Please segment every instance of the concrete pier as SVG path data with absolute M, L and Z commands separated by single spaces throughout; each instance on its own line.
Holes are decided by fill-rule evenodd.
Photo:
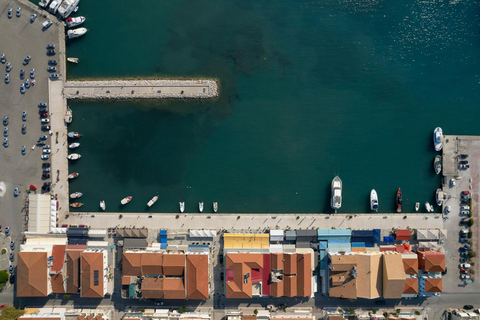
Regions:
M 64 89 L 64 93 L 67 99 L 157 99 L 174 98 L 179 99 L 192 98 L 201 99 L 218 97 L 218 89 L 216 81 L 212 80 L 106 80 L 104 81 L 69 81 L 65 83 Z

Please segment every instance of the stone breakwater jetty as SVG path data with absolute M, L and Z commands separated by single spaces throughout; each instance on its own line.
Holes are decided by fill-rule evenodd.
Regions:
M 218 97 L 218 88 L 216 80 L 106 80 L 104 81 L 67 81 L 64 85 L 64 96 L 68 99 L 172 99 L 204 99 Z

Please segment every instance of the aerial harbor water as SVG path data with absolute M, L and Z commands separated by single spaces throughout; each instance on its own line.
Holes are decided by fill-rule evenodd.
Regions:
M 433 129 L 439 125 L 446 133 L 480 135 L 479 119 L 480 41 L 477 2 L 363 1 L 248 1 L 185 1 L 123 2 L 121 6 L 112 0 L 82 2 L 78 13 L 87 17 L 85 26 L 89 31 L 86 36 L 67 42 L 67 56 L 80 58 L 80 64 L 68 64 L 68 79 L 137 77 L 184 78 L 217 78 L 220 85 L 219 99 L 206 101 L 69 101 L 74 117 L 68 130 L 81 132 L 81 160 L 71 163 L 70 170 L 81 175 L 70 183 L 70 192 L 82 191 L 83 211 L 99 211 L 99 200 L 106 200 L 107 211 L 147 211 L 147 202 L 158 193 L 159 199 L 148 212 L 178 212 L 178 201 L 186 201 L 186 212 L 197 212 L 199 201 L 205 201 L 205 212 L 213 212 L 211 202 L 219 201 L 219 212 L 332 212 L 329 205 L 331 180 L 338 174 L 343 182 L 343 201 L 340 213 L 370 212 L 368 200 L 372 187 L 378 191 L 379 213 L 394 212 L 396 190 L 402 187 L 404 212 L 413 212 L 415 203 L 433 202 L 441 178 L 434 173 Z M 133 195 L 133 201 L 121 208 L 120 199 Z

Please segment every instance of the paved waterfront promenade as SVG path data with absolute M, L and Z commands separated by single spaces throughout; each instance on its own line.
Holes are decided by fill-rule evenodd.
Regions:
M 340 215 L 328 214 L 201 214 L 179 214 L 177 219 L 175 213 L 165 214 L 123 213 L 70 213 L 69 217 L 61 222 L 74 225 L 79 224 L 94 226 L 100 226 L 104 228 L 120 226 L 129 226 L 154 228 L 183 229 L 196 229 L 259 230 L 265 228 L 292 229 L 321 228 L 325 229 L 336 228 L 369 229 L 376 228 L 386 229 L 391 228 L 443 228 L 443 220 L 441 214 L 432 214 L 428 215 L 422 214 L 345 214 Z
M 150 99 L 173 98 L 183 99 L 186 98 L 212 98 L 218 96 L 218 89 L 216 81 L 212 80 L 107 80 L 103 81 L 70 81 L 65 83 L 64 92 L 67 99 Z

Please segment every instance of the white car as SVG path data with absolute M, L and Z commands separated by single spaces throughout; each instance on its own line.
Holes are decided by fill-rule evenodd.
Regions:
M 21 15 L 21 8 L 19 7 L 17 7 L 16 14 L 17 17 L 20 17 Z
M 30 74 L 30 78 L 33 79 L 35 78 L 35 69 L 33 68 L 31 68 Z
M 50 154 L 51 153 L 51 149 L 43 149 L 43 153 L 46 154 Z
M 468 211 L 461 211 L 461 215 L 468 215 L 471 213 Z
M 472 266 L 468 263 L 462 263 L 461 265 L 460 263 L 460 268 L 467 269 L 471 267 Z
M 470 279 L 470 275 L 468 275 L 462 274 L 461 277 L 461 279 Z
M 43 118 L 45 119 L 41 119 L 41 123 L 44 124 L 48 124 L 49 123 L 49 119 L 47 118 Z
M 470 206 L 466 205 L 464 205 L 460 208 L 462 208 L 462 210 L 470 210 Z
M 22 120 L 25 121 L 27 120 L 27 112 L 25 111 L 23 111 L 22 116 Z
M 5 83 L 7 83 L 8 84 L 10 80 L 9 78 L 9 74 L 7 72 L 5 75 Z
M 22 83 L 20 87 L 20 91 L 23 95 L 25 92 L 25 85 Z
M 49 159 L 49 155 L 47 154 L 42 154 L 41 157 L 42 160 L 48 160 Z
M 454 187 L 455 185 L 455 179 L 450 179 L 450 187 Z
M 445 214 L 449 214 L 451 211 L 451 206 L 449 205 L 450 206 L 446 206 L 445 209 Z

